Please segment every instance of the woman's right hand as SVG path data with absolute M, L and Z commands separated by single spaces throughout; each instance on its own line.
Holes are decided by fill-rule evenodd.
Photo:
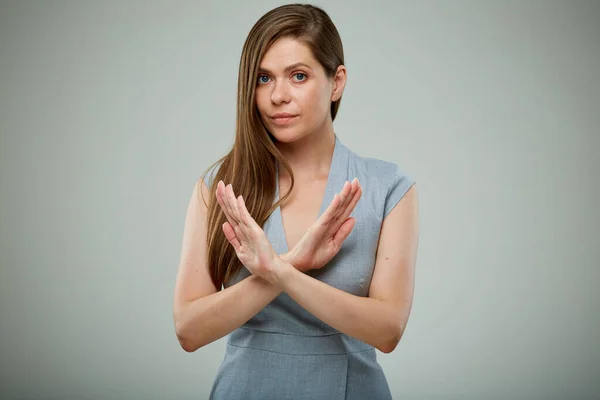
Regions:
M 362 189 L 356 178 L 351 182 L 346 181 L 340 193 L 335 195 L 332 201 L 326 210 L 308 230 L 296 245 L 289 252 L 281 257 L 291 263 L 297 269 L 304 272 L 314 269 L 319 269 L 329 262 L 338 252 L 341 246 L 352 230 L 355 224 L 355 219 L 350 216 L 362 194 Z

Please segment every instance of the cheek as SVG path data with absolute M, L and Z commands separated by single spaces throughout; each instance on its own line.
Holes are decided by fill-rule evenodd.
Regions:
M 255 102 L 259 112 L 260 113 L 262 114 L 264 109 L 266 109 L 266 107 L 265 103 L 266 99 L 265 95 L 263 91 L 257 90 L 255 93 Z
M 321 119 L 328 112 L 330 103 L 328 94 L 320 88 L 312 88 L 312 89 L 304 93 L 302 99 L 303 109 L 309 113 L 311 119 Z

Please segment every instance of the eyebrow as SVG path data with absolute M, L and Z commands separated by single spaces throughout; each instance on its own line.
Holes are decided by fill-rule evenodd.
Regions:
M 303 66 L 307 68 L 312 70 L 312 67 L 304 63 L 300 62 L 287 66 L 284 70 L 284 72 L 288 72 L 293 69 Z M 264 73 L 271 74 L 272 72 L 266 68 L 260 67 L 258 72 L 260 73 Z

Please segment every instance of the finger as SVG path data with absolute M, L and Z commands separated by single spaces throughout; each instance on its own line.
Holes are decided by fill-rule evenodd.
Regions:
M 220 200 L 224 207 L 224 211 L 229 221 L 232 225 L 233 226 L 237 225 L 237 223 L 234 218 L 231 214 L 231 208 L 229 204 L 229 202 L 227 198 L 226 188 L 225 184 L 221 181 L 220 180 L 218 187 L 218 192 Z
M 237 203 L 238 209 L 240 213 L 240 221 L 246 225 L 246 226 L 251 227 L 254 221 L 255 224 L 255 221 L 251 215 L 250 214 L 246 206 L 243 197 L 241 195 L 237 197 Z
M 249 235 L 253 231 L 257 232 L 257 229 L 262 229 L 257 223 L 251 215 L 246 207 L 245 202 L 241 194 L 237 199 L 238 210 L 240 211 L 241 223 L 245 226 L 247 235 Z
M 355 225 L 355 218 L 351 217 L 347 219 L 340 227 L 334 236 L 333 239 L 336 248 L 340 248 L 342 244 L 346 239 L 351 232 Z
M 223 231 L 228 241 L 231 243 L 237 253 L 241 245 L 235 233 L 234 229 L 229 222 L 225 222 L 222 226 Z
M 234 227 L 238 224 L 237 223 L 231 215 L 229 211 L 229 207 L 226 200 L 224 190 L 225 186 L 223 182 L 219 181 L 216 192 L 217 200 L 226 217 L 230 224 Z
M 344 211 L 341 218 L 345 220 L 345 219 L 349 217 L 355 208 L 362 195 L 362 187 L 358 186 L 357 190 L 352 198 L 352 199 Z
M 237 208 L 237 203 L 236 201 L 234 192 L 231 184 L 228 184 L 226 188 L 226 198 L 230 207 L 229 210 L 232 216 L 236 221 L 239 225 L 240 219 L 239 212 Z
M 337 214 L 339 215 L 340 211 L 344 209 L 346 204 L 347 204 L 349 195 L 350 194 L 352 189 L 352 185 L 347 181 L 346 181 L 343 186 L 341 191 L 340 192 L 340 198 L 341 200 L 337 210 Z
M 344 202 L 340 205 L 339 209 L 340 215 L 343 214 L 344 211 L 352 199 L 358 187 L 358 182 L 357 178 L 354 178 L 353 181 L 348 183 L 348 191 L 344 198 Z
M 250 242 L 250 239 L 247 232 L 247 229 L 243 223 L 239 223 L 234 229 L 235 234 L 242 244 Z
M 232 185 L 230 183 L 226 188 L 226 198 L 229 205 L 229 211 L 236 223 L 233 227 L 236 234 L 238 238 L 241 243 L 248 242 L 249 240 L 249 236 L 247 230 L 242 222 L 239 210 L 237 204 L 237 200 L 233 191 Z
M 329 205 L 325 211 L 317 221 L 320 223 L 326 223 L 331 220 L 333 216 L 339 205 L 340 201 L 341 200 L 339 195 L 335 194 L 332 200 Z
M 362 187 L 360 186 L 359 185 L 351 200 L 344 211 L 342 217 L 344 220 L 349 217 L 355 208 L 362 195 Z
M 340 221 L 348 204 L 351 200 L 355 190 L 354 180 L 351 182 L 347 181 L 344 186 L 340 194 L 342 200 L 340 204 L 334 214 L 333 221 Z

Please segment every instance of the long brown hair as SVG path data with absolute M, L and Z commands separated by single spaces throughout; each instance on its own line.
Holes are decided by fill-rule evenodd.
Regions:
M 291 4 L 275 8 L 263 15 L 251 29 L 243 47 L 239 68 L 237 95 L 237 112 L 235 141 L 230 151 L 203 173 L 203 178 L 210 169 L 221 163 L 214 176 L 209 192 L 207 227 L 208 266 L 212 280 L 218 290 L 240 270 L 241 266 L 234 249 L 227 240 L 222 230 L 222 226 L 227 220 L 215 198 L 217 183 L 221 180 L 226 184 L 231 183 L 236 195 L 242 195 L 249 212 L 260 226 L 264 226 L 267 219 L 276 208 L 287 199 L 294 185 L 294 178 L 290 167 L 286 162 L 274 143 L 275 139 L 265 127 L 258 112 L 255 101 L 255 92 L 260 62 L 268 49 L 279 38 L 290 37 L 302 42 L 309 47 L 315 59 L 320 62 L 329 78 L 334 78 L 338 66 L 344 64 L 343 47 L 338 31 L 326 12 L 320 8 L 309 4 Z M 291 178 L 291 186 L 288 192 L 274 204 L 276 188 L 276 162 L 286 169 Z M 341 98 L 331 104 L 331 117 L 334 121 L 340 104 Z

